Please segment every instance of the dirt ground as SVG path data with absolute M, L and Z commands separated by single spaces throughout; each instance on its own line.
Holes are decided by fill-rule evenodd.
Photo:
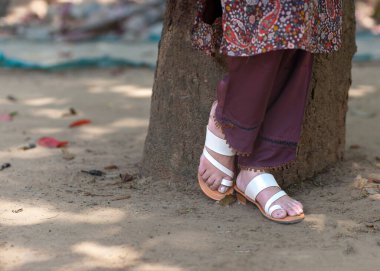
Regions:
M 300 186 L 291 188 L 288 192 L 304 203 L 307 217 L 303 223 L 290 226 L 278 225 L 264 219 L 252 205 L 244 206 L 237 204 L 223 207 L 207 199 L 198 190 L 182 191 L 164 180 L 151 182 L 151 178 L 136 176 L 147 130 L 153 70 L 87 70 L 50 73 L 10 71 L 0 71 L 0 113 L 18 111 L 12 122 L 0 122 L 0 164 L 9 162 L 12 166 L 0 172 L 0 270 L 12 271 L 75 270 L 185 271 L 196 270 L 293 270 L 378 270 L 380 262 L 380 195 L 372 190 L 361 189 L 359 177 L 380 177 L 380 89 L 379 64 L 354 66 L 353 73 L 354 77 L 347 122 L 348 134 L 346 160 Z M 42 136 L 52 136 L 69 141 L 68 154 L 63 154 L 60 149 L 48 149 L 41 147 L 25 151 L 18 148 L 30 142 L 34 142 Z M 79 128 L 67 129 L 68 123 L 81 118 L 90 118 L 94 123 Z M 108 174 L 104 177 L 96 177 L 80 172 L 98 168 Z M 127 172 L 136 178 L 132 181 L 121 181 L 117 174 Z M 61 117 L 71 106 L 79 112 L 77 116 Z M 5 99 L 10 93 L 17 98 L 16 102 Z M 105 170 L 108 165 L 116 165 L 119 169 Z

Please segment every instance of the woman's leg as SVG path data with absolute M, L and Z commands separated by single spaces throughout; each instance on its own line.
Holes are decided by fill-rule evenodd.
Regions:
M 230 145 L 239 152 L 238 161 L 239 165 L 242 170 L 237 179 L 237 185 L 240 190 L 244 191 L 249 182 L 260 173 L 252 170 L 281 168 L 295 159 L 297 146 L 299 139 L 312 69 L 312 55 L 302 50 L 282 50 L 246 58 L 230 58 L 230 71 L 228 79 L 223 88 L 218 88 L 218 101 L 220 101 L 216 110 L 216 119 L 222 128 Z M 285 195 L 274 203 L 283 206 L 285 210 L 278 210 L 273 213 L 274 217 L 281 218 L 287 215 L 295 215 L 302 212 L 302 204 Z M 279 188 L 271 187 L 261 192 L 256 199 L 263 206 L 271 196 L 278 192 Z
M 225 193 L 229 188 L 221 184 L 223 178 L 224 179 L 231 180 L 231 177 L 227 175 L 218 169 L 202 154 L 200 160 L 198 171 L 204 182 L 209 186 L 211 190 L 217 190 L 221 193 Z M 234 172 L 235 156 L 226 156 L 213 151 L 206 146 L 206 148 L 210 155 L 225 167 Z M 213 134 L 220 138 L 224 139 L 224 135 L 219 127 L 216 126 L 214 119 L 215 109 L 217 105 L 217 101 L 215 101 L 212 106 L 208 123 L 207 127 Z
M 309 84 L 311 77 L 313 58 L 311 53 L 301 50 L 286 50 L 283 55 L 281 66 L 277 74 L 273 78 L 275 84 L 272 90 L 265 116 L 260 128 L 259 135 L 255 141 L 251 155 L 243 157 L 239 157 L 238 162 L 241 169 L 276 169 L 284 167 L 295 160 L 298 143 L 300 139 L 302 125 L 308 94 Z
M 264 119 L 267 102 L 270 97 L 270 91 L 273 87 L 274 83 L 272 79 L 273 75 L 280 67 L 282 52 L 274 52 L 272 57 L 276 62 L 267 63 L 267 57 L 263 55 L 252 57 L 227 57 L 229 69 L 228 75 L 223 78 L 219 83 L 217 89 L 217 101 L 212 105 L 208 126 L 211 131 L 220 138 L 225 138 L 220 123 L 229 128 L 223 128 L 227 134 L 227 140 L 231 147 L 241 154 L 249 155 L 250 154 L 261 123 Z M 202 155 L 200 159 L 200 163 L 198 171 L 208 186 L 213 190 L 218 189 L 221 193 L 225 192 L 227 188 L 220 185 L 223 178 L 229 179 L 229 177 L 216 168 Z M 232 170 L 234 165 L 234 158 L 221 155 L 212 151 L 207 149 L 216 160 L 226 167 Z M 256 89 L 261 91 L 260 95 L 252 89 L 252 76 L 257 76 L 259 73 L 264 78 L 254 83 L 257 84 Z

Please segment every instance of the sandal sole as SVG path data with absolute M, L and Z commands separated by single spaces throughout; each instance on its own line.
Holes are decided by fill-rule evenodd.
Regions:
M 234 188 L 232 187 L 227 190 L 226 193 L 221 193 L 218 191 L 211 190 L 208 186 L 203 180 L 201 176 L 201 175 L 198 174 L 198 182 L 201 189 L 206 196 L 212 199 L 217 201 L 221 200 L 227 196 L 230 195 L 234 194 Z
M 239 189 L 235 185 L 234 189 L 237 193 L 237 198 L 240 203 L 244 205 L 246 205 L 248 201 L 254 204 L 260 211 L 263 216 L 268 219 L 274 222 L 281 224 L 295 224 L 300 222 L 304 220 L 305 216 L 304 214 L 299 215 L 295 216 L 288 216 L 282 219 L 273 218 L 273 217 L 267 215 L 263 209 L 258 203 L 247 196 Z

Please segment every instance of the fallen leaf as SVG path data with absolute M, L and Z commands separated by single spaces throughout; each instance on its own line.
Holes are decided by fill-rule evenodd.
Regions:
M 122 182 L 129 182 L 133 180 L 134 178 L 135 177 L 127 173 L 124 174 L 120 174 L 120 179 L 121 177 Z
M 126 195 L 124 196 L 117 197 L 113 199 L 111 199 L 111 201 L 115 201 L 128 199 L 132 197 L 130 195 Z
M 8 100 L 13 102 L 17 102 L 19 100 L 17 98 L 11 95 L 8 95 L 7 98 Z
M 0 122 L 9 122 L 13 120 L 13 117 L 9 114 L 0 114 Z
M 103 168 L 106 170 L 115 170 L 119 169 L 118 166 L 114 165 L 110 165 Z
M 359 149 L 360 147 L 360 145 L 354 144 L 350 146 L 350 149 Z
M 62 155 L 63 159 L 68 160 L 68 161 L 71 160 L 75 159 L 75 154 L 69 152 L 66 148 L 62 148 Z
M 1 171 L 12 166 L 11 165 L 10 163 L 5 163 L 0 166 L 0 171 Z
M 42 138 L 41 138 L 37 141 L 38 145 L 49 148 L 60 148 L 66 146 L 68 143 L 68 141 L 60 141 L 52 137 L 44 137 Z
M 368 182 L 373 183 L 380 184 L 380 179 L 374 178 L 370 178 L 369 177 Z
M 63 114 L 62 113 L 62 117 L 66 117 L 70 116 L 77 115 L 77 111 L 73 108 L 71 108 L 68 110 L 70 111 Z
M 81 172 L 86 173 L 93 176 L 101 176 L 105 175 L 105 173 L 99 170 L 91 170 L 87 171 L 85 170 L 81 170 Z
M 13 210 L 11 211 L 14 213 L 19 213 L 23 211 L 23 208 L 19 208 L 21 209 Z
M 365 226 L 369 228 L 375 228 L 375 225 L 374 224 L 366 223 Z
M 91 120 L 85 119 L 80 119 L 82 120 L 78 120 L 73 122 L 68 126 L 71 128 L 78 127 L 84 125 L 90 124 L 91 122 Z
M 32 143 L 30 143 L 24 146 L 20 147 L 20 149 L 25 151 L 28 150 L 35 148 L 36 148 L 36 144 Z
M 222 206 L 228 206 L 232 204 L 236 201 L 236 197 L 232 195 L 228 195 L 226 196 L 222 199 L 218 201 L 218 204 Z

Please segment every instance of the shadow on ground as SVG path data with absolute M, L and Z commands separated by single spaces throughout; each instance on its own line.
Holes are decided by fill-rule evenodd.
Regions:
M 0 112 L 19 111 L 13 122 L 0 123 L 0 162 L 10 162 L 12 167 L 0 172 L 0 270 L 14 271 L 27 270 L 128 270 L 139 271 L 232 270 L 306 270 L 352 270 L 376 270 L 380 246 L 379 194 L 367 195 L 351 186 L 358 175 L 366 177 L 380 173 L 380 168 L 375 156 L 379 156 L 380 145 L 377 135 L 380 112 L 377 105 L 380 101 L 380 82 L 373 67 L 355 67 L 353 91 L 350 100 L 350 111 L 348 117 L 348 149 L 345 161 L 299 186 L 291 188 L 289 192 L 305 204 L 307 217 L 303 223 L 291 226 L 278 225 L 265 220 L 254 207 L 235 204 L 224 207 L 208 200 L 195 187 L 185 188 L 166 181 L 138 175 L 143 145 L 147 129 L 153 72 L 146 70 L 92 70 L 51 73 L 0 71 Z M 60 150 L 39 148 L 23 151 L 17 148 L 42 136 L 51 136 L 70 141 L 68 151 L 76 156 L 72 161 L 65 160 Z M 70 122 L 80 118 L 90 118 L 94 124 L 75 129 L 66 128 Z M 80 172 L 84 169 L 100 169 L 107 172 L 107 177 L 96 177 Z M 117 174 L 127 172 L 135 177 L 134 181 L 123 182 Z M 79 112 L 79 116 L 61 117 L 71 106 Z M 18 98 L 17 102 L 8 101 L 5 97 L 10 94 Z M 108 165 L 116 165 L 119 169 L 105 170 Z

